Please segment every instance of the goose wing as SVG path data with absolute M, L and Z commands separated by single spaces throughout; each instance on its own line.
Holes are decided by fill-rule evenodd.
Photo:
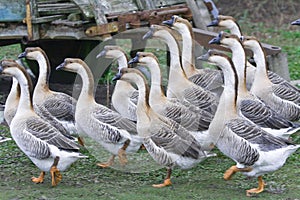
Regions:
M 261 102 L 253 100 L 248 99 L 246 100 L 242 100 L 240 106 L 241 111 L 244 116 L 259 126 L 268 128 L 277 129 L 293 127 L 293 123 L 289 121 L 270 108 L 270 107 Z
M 298 106 L 300 106 L 300 97 L 299 92 L 298 92 L 283 85 L 274 85 L 272 89 L 273 89 L 274 94 L 281 98 L 285 100 L 290 101 L 297 105 Z
M 204 73 L 198 74 L 192 75 L 194 76 L 189 77 L 189 80 L 194 83 L 205 89 L 210 90 L 212 90 L 221 87 L 224 83 L 222 71 L 218 70 L 204 69 Z
M 130 97 L 130 101 L 135 105 L 137 105 L 138 101 L 138 98 L 139 94 L 138 90 L 136 90 L 133 92 L 132 93 Z
M 280 76 L 272 71 L 268 71 L 268 76 L 272 83 L 277 84 L 284 85 L 284 86 L 296 91 L 299 93 L 300 93 L 300 89 L 291 84 Z
M 164 149 L 166 152 L 171 153 L 182 156 L 189 157 L 196 159 L 198 159 L 199 158 L 200 146 L 191 135 L 190 137 L 187 131 L 184 132 L 179 129 L 176 128 L 175 122 L 174 124 L 175 126 L 172 127 L 168 125 L 153 126 L 156 127 L 150 130 L 151 134 L 150 138 L 155 144 L 157 146 Z M 188 137 L 183 137 L 184 135 Z
M 72 97 L 71 97 L 67 95 L 55 95 L 54 98 L 49 98 L 44 101 L 43 105 L 48 111 L 51 115 L 55 116 L 58 120 L 74 122 L 76 100 L 73 100 Z
M 195 112 L 186 108 L 185 106 L 178 104 L 174 104 L 174 103 L 165 107 L 165 116 L 172 119 L 190 131 L 200 131 L 207 130 L 211 121 L 212 121 L 213 115 L 210 113 L 206 111 L 199 109 L 198 108 L 199 112 Z
M 276 137 L 268 133 L 260 128 L 256 125 L 255 124 L 243 119 L 234 119 L 236 120 L 231 120 L 227 125 L 230 130 L 235 134 L 240 137 L 246 140 L 250 143 L 256 145 L 258 145 L 259 150 L 264 151 L 270 151 L 284 147 L 293 143 L 285 139 L 278 137 Z
M 215 113 L 218 104 L 216 96 L 209 92 L 199 88 L 200 87 L 196 87 L 192 86 L 194 87 L 190 87 L 184 90 L 184 95 L 186 100 L 192 104 L 200 108 L 209 111 L 207 112 Z
M 26 126 L 24 130 L 27 134 L 25 135 L 29 135 L 31 137 L 35 137 L 35 140 L 32 141 L 38 141 L 38 143 L 43 143 L 40 141 L 42 141 L 55 146 L 61 149 L 73 151 L 78 151 L 79 149 L 78 145 L 76 143 L 62 135 L 59 131 L 48 123 L 41 119 L 35 117 L 33 118 L 28 118 L 26 121 Z M 37 148 L 39 147 L 35 147 L 33 148 Z M 33 146 L 35 145 L 30 145 Z
M 104 106 L 99 106 L 97 110 L 96 108 L 93 113 L 92 112 L 93 117 L 102 122 L 118 128 L 126 130 L 132 134 L 137 134 L 136 125 L 136 124 L 128 119 L 123 117 L 118 113 Z

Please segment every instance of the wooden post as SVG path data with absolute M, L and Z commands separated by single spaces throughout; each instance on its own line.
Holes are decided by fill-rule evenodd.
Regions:
M 267 58 L 269 69 L 270 70 L 276 73 L 288 81 L 290 81 L 290 76 L 288 67 L 287 54 L 282 52 L 274 55 L 268 55 Z

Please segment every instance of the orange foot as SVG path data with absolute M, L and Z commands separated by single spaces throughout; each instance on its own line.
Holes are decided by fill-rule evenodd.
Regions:
M 52 166 L 50 170 L 50 172 L 52 180 L 52 186 L 56 186 L 62 179 L 62 176 L 60 172 L 57 168 L 56 166 Z
M 38 178 L 34 177 L 31 178 L 32 182 L 39 184 L 37 183 L 43 183 L 44 178 L 45 174 L 45 173 L 46 172 L 42 171 L 39 176 Z
M 122 149 L 119 149 L 118 153 L 119 161 L 122 166 L 126 165 L 128 162 L 126 155 L 126 151 Z
M 105 163 L 97 163 L 97 166 L 104 168 L 110 167 L 112 164 L 113 166 L 115 155 L 112 155 L 109 160 Z
M 258 188 L 254 188 L 249 190 L 246 190 L 246 196 L 251 197 L 253 193 L 254 194 L 257 194 L 262 192 L 263 190 L 264 192 L 264 188 L 265 184 L 262 178 L 262 176 L 259 176 L 258 179 Z
M 168 178 L 163 181 L 165 182 L 161 184 L 157 184 L 151 185 L 156 188 L 160 188 L 172 185 L 171 180 Z

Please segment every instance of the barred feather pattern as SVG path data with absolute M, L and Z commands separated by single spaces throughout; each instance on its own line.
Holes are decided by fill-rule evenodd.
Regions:
M 249 100 L 242 100 L 240 104 L 240 108 L 243 115 L 248 119 L 261 127 L 266 128 L 278 129 L 285 128 L 289 128 L 294 126 L 292 122 L 281 116 L 276 112 L 266 105 L 257 101 Z
M 218 70 L 209 70 L 203 69 L 205 73 L 197 74 L 189 77 L 189 80 L 199 86 L 207 90 L 212 90 L 222 86 L 224 84 L 224 80 L 222 71 Z

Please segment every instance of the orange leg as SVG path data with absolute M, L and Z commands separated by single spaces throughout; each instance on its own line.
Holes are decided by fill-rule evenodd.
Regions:
M 249 172 L 253 169 L 251 167 L 243 168 L 238 168 L 235 166 L 230 167 L 227 171 L 226 169 L 226 172 L 224 174 L 223 178 L 226 180 L 229 180 L 233 174 L 235 174 L 237 172 Z
M 113 165 L 115 157 L 115 155 L 112 155 L 106 163 L 99 163 L 97 164 L 99 167 L 106 168 L 112 165 Z
M 42 171 L 39 176 L 38 178 L 34 177 L 31 178 L 32 182 L 39 184 L 37 183 L 43 183 L 44 178 L 45 174 L 45 173 L 46 172 Z
M 125 142 L 122 148 L 119 149 L 118 154 L 119 159 L 120 163 L 122 166 L 126 165 L 128 161 L 126 155 L 126 150 L 130 143 L 130 140 L 129 140 L 125 141 Z
M 253 193 L 257 194 L 262 192 L 264 189 L 265 184 L 262 178 L 262 176 L 259 176 L 258 179 L 258 188 L 254 188 L 249 190 L 246 190 L 246 195 L 250 197 L 251 195 L 252 197 L 252 193 Z
M 160 188 L 172 185 L 170 178 L 171 178 L 172 169 L 168 168 L 167 171 L 167 175 L 165 181 L 164 179 L 164 183 L 160 184 L 157 184 L 151 185 L 156 188 Z
M 54 162 L 50 170 L 51 177 L 52 181 L 52 186 L 56 186 L 62 179 L 62 176 L 59 170 L 58 171 L 57 165 L 59 161 L 59 157 L 57 156 L 54 160 Z

